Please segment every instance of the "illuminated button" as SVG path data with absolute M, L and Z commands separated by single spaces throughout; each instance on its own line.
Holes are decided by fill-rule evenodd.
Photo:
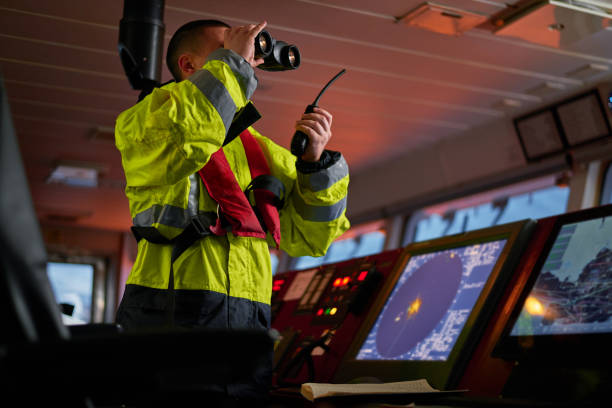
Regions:
M 347 285 L 350 281 L 350 277 L 346 276 L 342 281 L 342 285 Z
M 327 308 L 324 313 L 326 314 L 324 315 L 329 315 L 331 310 L 330 308 Z
M 334 281 L 333 286 L 336 287 L 342 285 L 342 279 L 340 278 L 338 278 Z
M 336 314 L 338 310 L 336 307 L 332 308 L 330 311 L 330 315 L 332 315 L 332 316 Z
M 324 308 L 323 310 L 322 308 L 317 311 L 317 316 L 321 316 L 324 312 Z
M 358 277 L 358 280 L 361 281 L 365 280 L 366 277 L 368 273 L 368 271 L 364 271 L 360 272 L 360 273 Z

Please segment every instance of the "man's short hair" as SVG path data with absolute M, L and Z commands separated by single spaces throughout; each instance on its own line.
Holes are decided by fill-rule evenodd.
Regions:
M 195 51 L 194 49 L 193 42 L 202 28 L 209 27 L 223 27 L 232 28 L 227 24 L 218 20 L 196 20 L 187 23 L 180 27 L 173 35 L 169 43 L 166 56 L 166 63 L 170 72 L 176 81 L 181 81 L 181 71 L 178 65 L 178 57 L 187 50 Z

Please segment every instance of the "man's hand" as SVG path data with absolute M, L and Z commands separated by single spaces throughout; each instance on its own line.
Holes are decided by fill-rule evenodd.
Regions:
M 232 50 L 243 57 L 253 68 L 265 61 L 261 58 L 257 59 L 254 58 L 254 46 L 255 38 L 263 29 L 267 24 L 265 21 L 257 25 L 252 24 L 244 26 L 233 27 L 225 31 L 224 38 L 224 48 Z
M 315 107 L 313 113 L 305 113 L 300 120 L 296 122 L 296 129 L 301 131 L 307 135 L 309 140 L 305 153 L 302 155 L 301 159 L 305 161 L 314 162 L 318 161 L 328 142 L 332 135 L 331 128 L 333 116 L 323 108 Z

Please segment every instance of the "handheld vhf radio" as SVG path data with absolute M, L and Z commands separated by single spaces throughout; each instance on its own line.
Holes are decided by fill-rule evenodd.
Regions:
M 300 158 L 305 152 L 308 144 L 308 137 L 304 132 L 297 130 L 294 135 L 291 142 L 291 153 Z M 322 95 L 333 82 L 347 71 L 343 68 L 339 73 L 334 76 L 324 87 L 318 95 L 312 104 L 308 105 L 304 113 L 314 113 L 314 108 L 318 106 L 318 102 Z

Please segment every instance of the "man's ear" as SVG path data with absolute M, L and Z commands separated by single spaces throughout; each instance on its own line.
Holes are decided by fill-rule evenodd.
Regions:
M 178 58 L 177 62 L 179 68 L 183 74 L 183 77 L 187 77 L 193 74 L 198 68 L 196 68 L 194 62 L 193 64 L 192 57 L 188 54 L 181 54 Z

